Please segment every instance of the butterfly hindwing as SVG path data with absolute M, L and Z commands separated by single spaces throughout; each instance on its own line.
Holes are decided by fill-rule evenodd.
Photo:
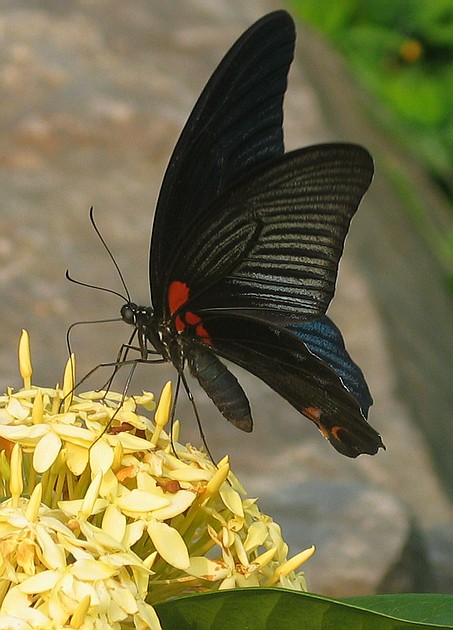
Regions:
M 314 422 L 321 432 L 339 452 L 350 457 L 355 457 L 362 453 L 374 454 L 383 446 L 380 436 L 366 421 L 359 402 L 328 363 L 316 356 L 296 334 L 276 325 L 252 319 L 218 315 L 208 317 L 204 320 L 205 339 L 216 353 L 244 368 L 265 382 L 304 415 Z M 339 357 L 339 361 L 346 361 L 343 340 L 335 335 L 326 341 L 329 346 L 326 355 Z
M 359 403 L 363 416 L 367 418 L 369 409 L 373 402 L 368 386 L 361 370 L 350 357 L 347 351 L 341 334 L 338 328 L 327 316 L 314 320 L 290 325 L 286 327 L 303 342 L 312 353 L 329 365 L 334 372 L 339 376 L 346 389 L 354 395 Z

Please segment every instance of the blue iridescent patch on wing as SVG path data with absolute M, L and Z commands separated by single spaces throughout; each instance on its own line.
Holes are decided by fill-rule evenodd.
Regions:
M 373 402 L 370 392 L 362 372 L 349 355 L 345 347 L 344 341 L 339 330 L 326 315 L 316 320 L 285 326 L 289 330 L 302 340 L 311 352 L 326 363 L 338 374 L 347 390 L 356 397 L 360 405 L 363 415 L 367 419 L 368 411 Z

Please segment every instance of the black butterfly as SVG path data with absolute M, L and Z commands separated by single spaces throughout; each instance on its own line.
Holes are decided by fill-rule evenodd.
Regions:
M 223 357 L 254 373 L 311 420 L 339 452 L 352 458 L 362 453 L 375 454 L 383 445 L 380 436 L 365 420 L 372 399 L 362 373 L 346 352 L 341 334 L 325 314 L 334 293 L 338 265 L 350 221 L 373 176 L 373 162 L 365 149 L 351 144 L 322 144 L 283 154 L 282 107 L 295 41 L 295 23 L 285 11 L 275 11 L 252 25 L 225 55 L 200 96 L 175 147 L 164 178 L 157 205 L 151 241 L 150 279 L 153 308 L 142 307 L 128 301 L 121 310 L 122 319 L 135 327 L 143 362 L 156 350 L 167 361 L 172 362 L 187 388 L 183 371 L 186 364 L 226 419 L 245 432 L 253 429 L 248 399 L 238 382 L 217 356 Z

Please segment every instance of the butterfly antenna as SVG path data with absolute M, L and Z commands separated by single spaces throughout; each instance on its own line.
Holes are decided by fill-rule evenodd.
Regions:
M 97 235 L 105 249 L 111 260 L 117 272 L 124 290 L 127 297 L 127 302 L 131 302 L 131 298 L 123 275 L 118 264 L 100 231 L 95 221 L 94 216 L 94 208 L 95 207 L 91 206 L 89 213 L 91 223 Z
M 71 333 L 74 328 L 79 325 L 91 324 L 108 323 L 122 321 L 122 318 L 109 318 L 111 319 L 94 320 L 90 320 L 78 321 L 71 324 L 68 328 L 66 334 L 66 344 L 70 356 L 72 354 L 71 337 Z M 96 288 L 95 286 L 91 288 Z
M 65 275 L 66 279 L 73 283 L 83 287 L 90 288 L 108 293 L 115 295 L 119 297 L 125 301 L 130 302 L 129 294 L 126 290 L 126 295 L 124 295 L 112 289 L 111 289 L 97 285 L 95 285 L 78 280 L 74 278 L 70 275 L 69 270 L 66 270 Z
M 71 357 L 73 353 L 72 350 L 71 337 L 71 333 L 75 326 L 89 324 L 109 323 L 114 322 L 122 321 L 121 318 L 111 318 L 113 319 L 93 320 L 87 320 L 75 322 L 69 326 L 66 332 L 66 343 L 69 357 Z M 99 366 L 97 366 L 88 372 L 80 381 L 76 383 L 74 369 L 74 364 L 71 362 L 72 368 L 73 389 L 62 399 L 60 403 L 60 407 L 68 396 L 72 395 L 82 382 L 86 380 L 93 372 L 97 370 Z

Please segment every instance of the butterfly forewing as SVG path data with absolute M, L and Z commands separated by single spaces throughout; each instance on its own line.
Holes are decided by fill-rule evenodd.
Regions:
M 162 185 L 155 214 L 150 255 L 150 277 L 153 305 L 156 312 L 161 314 L 163 307 L 162 284 L 166 268 L 185 240 L 187 230 L 211 203 L 247 169 L 283 153 L 282 104 L 287 85 L 287 74 L 294 54 L 295 28 L 291 18 L 285 11 L 277 11 L 264 17 L 247 30 L 222 60 L 201 94 L 185 126 L 171 157 Z
M 332 144 L 314 146 L 287 154 L 257 167 L 231 187 L 229 191 L 204 210 L 188 232 L 182 245 L 166 269 L 163 290 L 173 286 L 174 281 L 183 283 L 186 288 L 186 299 L 178 303 L 178 307 L 205 312 L 214 309 L 235 310 L 269 320 L 312 319 L 324 314 L 333 296 L 339 261 L 351 219 L 372 178 L 373 164 L 368 152 L 357 145 Z M 168 313 L 175 313 L 174 304 L 168 303 Z

